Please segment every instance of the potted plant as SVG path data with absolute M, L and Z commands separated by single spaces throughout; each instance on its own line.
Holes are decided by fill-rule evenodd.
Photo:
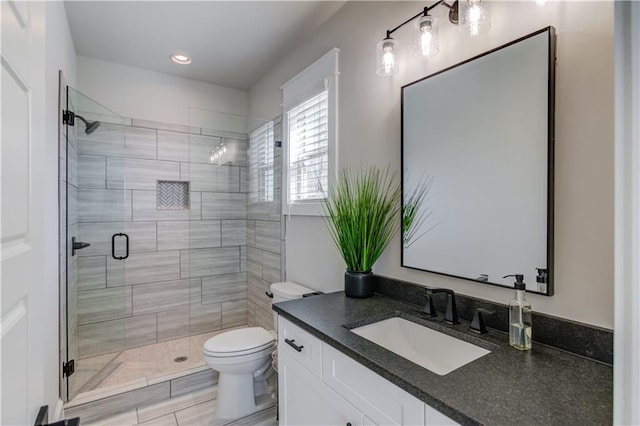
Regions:
M 420 207 L 424 200 L 428 187 L 424 185 L 412 193 L 404 207 L 402 205 L 402 192 L 395 173 L 390 172 L 390 168 L 381 169 L 373 166 L 366 169 L 355 170 L 349 166 L 339 172 L 336 183 L 329 190 L 329 195 L 324 203 L 324 209 L 327 216 L 327 226 L 331 238 L 346 263 L 345 282 L 345 292 L 348 297 L 364 298 L 372 296 L 374 291 L 372 267 L 399 230 L 400 218 L 409 214 L 411 219 L 407 226 L 403 225 L 403 243 L 407 244 L 407 238 L 415 234 L 414 228 L 422 223 Z

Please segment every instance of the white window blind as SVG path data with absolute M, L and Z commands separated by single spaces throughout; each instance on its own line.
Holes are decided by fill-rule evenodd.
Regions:
M 269 202 L 273 201 L 274 193 L 274 125 L 272 121 L 263 125 L 249 134 L 249 166 L 250 184 L 249 201 L 254 203 L 259 202 Z
M 324 90 L 319 93 L 313 95 L 287 111 L 289 151 L 289 202 L 317 201 L 325 198 L 328 185 L 328 91 Z
M 338 60 L 339 49 L 333 48 L 282 86 L 283 96 L 283 135 L 284 145 L 282 202 L 283 206 L 282 213 L 291 216 L 303 215 L 314 216 L 324 215 L 323 202 L 326 198 L 329 187 L 333 184 L 337 167 L 338 135 L 338 79 L 339 75 Z

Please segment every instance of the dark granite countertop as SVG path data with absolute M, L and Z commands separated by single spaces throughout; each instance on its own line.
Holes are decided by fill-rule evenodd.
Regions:
M 274 304 L 273 309 L 302 328 L 461 424 L 509 425 L 514 424 L 537 425 L 570 425 L 611 424 L 613 408 L 613 371 L 611 366 L 536 343 L 531 351 L 521 352 L 510 347 L 506 333 L 491 330 L 481 337 L 468 331 L 468 323 L 464 321 L 455 326 L 446 325 L 438 318 L 432 320 L 424 319 L 418 306 L 377 294 L 367 299 L 346 298 L 342 291 L 328 294 Z M 349 331 L 351 328 L 388 318 L 400 316 L 489 349 L 491 353 L 453 371 L 443 376 L 438 375 Z

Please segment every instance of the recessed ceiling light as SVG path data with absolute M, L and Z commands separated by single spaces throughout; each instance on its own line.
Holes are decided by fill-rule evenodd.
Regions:
M 171 57 L 172 61 L 179 64 L 189 64 L 191 63 L 191 59 L 189 56 L 182 54 L 172 54 Z

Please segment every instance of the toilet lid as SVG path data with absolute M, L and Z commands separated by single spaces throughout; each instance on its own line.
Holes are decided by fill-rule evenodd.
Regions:
M 208 353 L 213 353 L 226 354 L 244 352 L 256 349 L 261 349 L 273 344 L 274 340 L 273 336 L 262 327 L 250 327 L 222 333 L 207 340 L 204 345 L 204 351 Z

